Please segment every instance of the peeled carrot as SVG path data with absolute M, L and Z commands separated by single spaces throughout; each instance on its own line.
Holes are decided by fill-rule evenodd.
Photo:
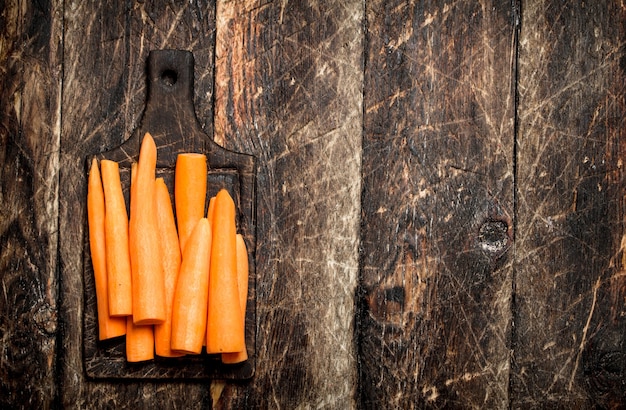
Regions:
M 175 171 L 175 182 L 174 187 L 175 195 L 175 203 L 181 252 L 183 251 L 187 241 L 196 224 L 204 215 L 206 197 L 207 173 L 206 155 L 197 153 L 182 153 L 177 156 Z
M 211 248 L 212 239 L 211 226 L 206 218 L 201 218 L 196 225 L 184 249 L 182 261 L 174 296 L 172 315 L 172 325 L 171 348 L 174 350 L 192 354 L 197 354 L 201 352 L 206 330 L 208 289 L 209 283 L 209 271 L 211 255 L 207 250 Z
M 104 189 L 105 203 L 105 228 L 109 307 L 110 316 L 127 316 L 132 314 L 132 296 L 131 271 L 128 241 L 128 216 L 122 190 L 118 163 L 110 160 L 101 160 L 101 167 L 102 181 Z
M 213 223 L 214 209 L 215 200 L 215 196 L 214 196 L 210 198 L 207 213 L 207 218 L 209 221 L 209 222 Z
M 209 203 L 207 209 L 207 217 L 212 227 L 214 223 L 213 218 L 214 214 L 215 196 L 214 196 L 210 198 Z M 206 334 L 203 342 L 203 346 L 206 346 Z
M 135 185 L 136 178 L 137 172 L 137 167 L 138 163 L 137 162 L 133 162 L 131 166 L 131 178 L 130 189 L 131 193 L 130 194 L 131 198 L 135 196 L 133 193 L 133 189 Z
M 216 194 L 214 216 L 209 285 L 209 299 L 206 342 L 207 353 L 239 352 L 245 350 L 244 323 L 240 304 L 237 277 L 236 239 L 235 205 L 227 190 L 223 189 Z
M 94 274 L 97 307 L 98 329 L 98 336 L 99 340 L 103 340 L 123 335 L 126 333 L 126 322 L 125 318 L 114 318 L 109 315 L 108 287 L 107 282 L 105 226 L 105 207 L 104 194 L 99 170 L 97 161 L 94 157 L 92 161 L 88 179 L 87 207 L 90 247 L 91 256 Z
M 163 323 L 166 318 L 164 275 L 161 261 L 155 201 L 155 179 L 157 151 L 154 141 L 150 134 L 146 132 L 141 145 L 135 180 L 131 190 L 131 207 L 129 229 L 129 240 L 132 274 L 132 280 L 133 320 L 135 325 L 142 325 Z
M 214 213 L 215 196 L 214 196 L 210 198 L 209 203 L 207 209 L 207 217 L 212 227 L 214 223 L 213 219 Z M 203 342 L 203 346 L 206 346 L 206 334 Z
M 164 357 L 177 357 L 183 354 L 171 350 L 171 319 L 174 294 L 177 279 L 181 263 L 181 255 L 177 231 L 169 192 L 163 178 L 157 178 L 155 182 L 156 204 L 156 209 L 159 232 L 159 240 L 161 244 L 162 263 L 164 274 L 166 314 L 166 319 L 162 324 L 158 324 L 154 326 L 155 338 L 155 347 L 156 355 Z
M 247 248 L 243 237 L 241 234 L 237 234 L 236 238 L 237 272 L 237 279 L 239 294 L 239 298 L 243 320 L 245 325 L 246 308 L 248 293 L 249 268 Z M 230 364 L 239 363 L 248 359 L 247 350 L 245 347 L 242 351 L 233 353 L 223 353 L 221 357 L 223 363 Z
M 125 317 L 126 323 L 126 357 L 128 362 L 140 362 L 154 359 L 154 331 L 152 325 L 135 325 L 133 322 L 132 316 Z

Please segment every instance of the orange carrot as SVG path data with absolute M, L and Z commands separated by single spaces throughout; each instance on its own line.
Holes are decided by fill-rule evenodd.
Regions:
M 207 214 L 207 218 L 213 225 L 214 208 L 215 200 L 215 196 L 214 196 L 210 198 L 208 208 Z
M 175 172 L 175 182 L 174 186 L 175 194 L 175 203 L 178 227 L 180 247 L 183 252 L 187 240 L 196 224 L 204 215 L 206 195 L 207 175 L 207 164 L 205 155 L 197 153 L 182 153 L 177 156 Z
M 123 335 L 126 333 L 126 322 L 125 318 L 114 318 L 109 316 L 109 308 L 106 261 L 105 216 L 105 207 L 104 194 L 99 170 L 97 161 L 94 157 L 92 161 L 88 179 L 88 186 L 87 203 L 90 249 L 94 275 L 96 295 L 98 326 L 98 334 L 99 340 L 103 340 Z
M 155 201 L 155 177 L 157 152 L 155 143 L 150 134 L 146 132 L 141 145 L 135 180 L 131 190 L 131 207 L 129 229 L 129 241 L 131 261 L 132 279 L 133 320 L 135 325 L 142 325 L 164 323 L 166 315 L 164 276 L 161 261 Z
M 131 181 L 130 186 L 131 184 L 130 190 L 131 190 L 130 194 L 131 198 L 135 196 L 133 193 L 133 189 L 135 185 L 136 178 L 137 172 L 137 167 L 138 163 L 137 162 L 133 162 L 131 165 Z
M 242 317 L 245 325 L 246 308 L 248 293 L 249 269 L 247 248 L 243 236 L 238 233 L 236 237 L 237 273 L 239 295 L 239 299 L 242 313 Z M 248 359 L 247 350 L 245 347 L 242 351 L 233 353 L 223 353 L 221 357 L 223 363 L 230 364 L 239 363 Z
M 194 229 L 183 252 L 182 262 L 177 282 L 172 311 L 172 326 L 171 349 L 192 354 L 197 354 L 201 352 L 206 329 L 208 288 L 209 284 L 209 270 L 211 255 L 207 250 L 211 248 L 212 237 L 210 224 L 206 218 L 201 218 Z
M 214 196 L 210 198 L 209 203 L 207 209 L 207 217 L 212 227 L 214 223 L 213 219 L 214 213 L 215 196 Z M 206 333 L 203 342 L 203 346 L 206 346 Z
M 128 242 L 128 217 L 122 190 L 118 163 L 110 160 L 101 160 L 101 166 L 102 180 L 105 198 L 105 224 L 109 306 L 109 312 L 111 316 L 127 316 L 132 314 L 132 293 L 130 260 Z
M 240 305 L 237 279 L 236 236 L 235 205 L 227 190 L 221 189 L 216 196 L 214 216 L 209 285 L 209 299 L 206 342 L 207 353 L 239 352 L 245 350 L 244 329 L 244 323 Z
M 137 362 L 151 360 L 154 358 L 154 331 L 152 325 L 135 325 L 133 322 L 132 315 L 125 318 L 126 320 L 126 357 L 128 362 Z
M 165 288 L 166 318 L 164 323 L 155 325 L 155 345 L 156 355 L 164 357 L 177 357 L 183 354 L 171 350 L 171 318 L 174 294 L 177 279 L 181 263 L 181 254 L 172 205 L 168 189 L 162 177 L 155 180 L 157 221 L 159 229 L 159 240 L 161 244 L 162 262 L 164 273 Z

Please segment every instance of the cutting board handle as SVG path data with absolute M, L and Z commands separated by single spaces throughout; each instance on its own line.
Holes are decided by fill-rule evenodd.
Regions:
M 158 168 L 173 168 L 177 154 L 184 152 L 198 152 L 207 154 L 210 168 L 236 168 L 245 173 L 253 172 L 254 159 L 244 154 L 233 152 L 225 149 L 214 142 L 212 137 L 206 134 L 196 116 L 193 100 L 194 94 L 194 58 L 191 52 L 183 50 L 154 50 L 149 53 L 147 64 L 148 90 L 146 104 L 139 125 L 133 132 L 129 139 L 119 146 L 104 154 L 103 157 L 118 161 L 122 167 L 136 161 L 140 143 L 146 132 L 150 132 L 154 139 L 158 150 Z

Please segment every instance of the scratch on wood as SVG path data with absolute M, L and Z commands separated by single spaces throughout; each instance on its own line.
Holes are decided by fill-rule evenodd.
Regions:
M 483 376 L 486 372 L 475 372 L 471 373 L 469 372 L 465 372 L 465 373 L 458 377 L 446 380 L 444 385 L 448 386 L 454 383 L 456 383 L 460 381 L 466 382 L 470 381 L 475 378 Z
M 439 397 L 439 393 L 436 387 L 437 386 L 425 386 L 422 390 L 423 395 L 426 396 L 426 400 L 429 402 L 433 402 Z
M 225 386 L 225 381 L 215 380 L 211 382 L 210 389 L 211 396 L 212 402 L 212 406 L 216 406 L 221 396 Z
M 170 28 L 167 34 L 163 40 L 161 47 L 163 49 L 167 48 L 168 43 L 171 36 L 174 31 L 178 26 L 180 21 L 183 14 L 186 9 L 188 3 L 185 3 L 185 6 L 180 9 L 176 15 L 175 19 L 174 19 L 170 25 Z
M 280 11 L 279 24 L 283 25 L 284 12 L 286 8 L 288 1 L 289 0 L 282 0 L 281 7 Z
M 569 382 L 568 389 L 571 391 L 581 356 L 585 346 L 587 338 L 587 334 L 592 317 L 594 312 L 597 299 L 597 293 L 601 283 L 601 279 L 599 276 L 593 288 L 593 297 L 591 306 L 583 331 L 580 344 L 579 349 Z

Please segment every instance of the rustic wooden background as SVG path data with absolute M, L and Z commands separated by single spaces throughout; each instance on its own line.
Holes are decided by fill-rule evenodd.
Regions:
M 626 404 L 626 263 L 624 158 L 626 146 L 626 7 L 622 1 L 564 2 L 560 0 L 400 1 L 369 0 L 289 1 L 216 0 L 111 2 L 59 0 L 6 0 L 0 6 L 0 402 L 2 408 L 499 408 L 623 408 Z M 194 106 L 205 131 L 224 147 L 257 156 L 256 375 L 248 382 L 126 381 L 87 379 L 82 362 L 83 267 L 82 250 L 86 190 L 85 157 L 121 144 L 137 126 L 146 100 L 145 61 L 150 49 L 190 49 L 196 58 Z

